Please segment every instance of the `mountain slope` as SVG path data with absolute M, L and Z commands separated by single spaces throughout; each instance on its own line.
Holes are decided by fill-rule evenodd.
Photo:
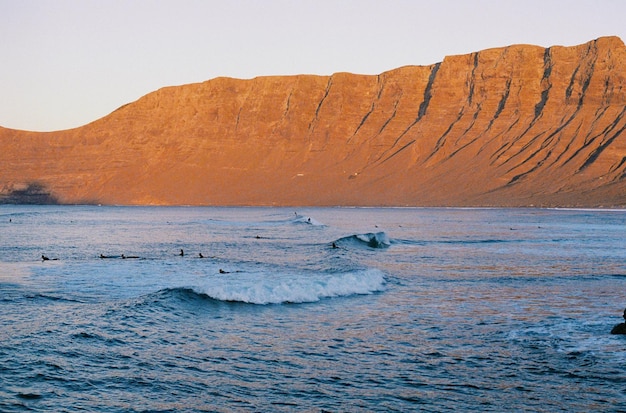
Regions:
M 48 190 L 50 197 L 64 203 L 236 205 L 407 205 L 490 206 L 626 206 L 626 47 L 618 37 L 605 37 L 575 47 L 518 45 L 449 57 L 431 66 L 403 67 L 374 76 L 348 74 L 263 77 L 247 80 L 220 78 L 201 83 L 160 89 L 88 125 L 70 130 L 41 133 L 0 129 L 0 191 L 8 197 L 27 190 L 31 185 Z

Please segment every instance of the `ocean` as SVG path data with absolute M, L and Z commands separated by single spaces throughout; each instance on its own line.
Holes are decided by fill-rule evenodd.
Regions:
M 274 208 L 26 206 L 0 205 L 0 412 L 233 412 L 529 411 L 536 412 L 626 411 L 626 336 L 609 335 L 626 306 L 626 210 L 395 208 Z

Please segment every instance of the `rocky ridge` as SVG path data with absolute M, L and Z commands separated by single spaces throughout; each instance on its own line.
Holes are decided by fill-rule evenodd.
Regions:
M 0 203 L 32 187 L 47 189 L 49 197 L 61 203 L 86 203 L 147 205 L 308 205 L 417 206 L 517 206 L 626 207 L 626 47 L 618 37 L 604 37 L 574 47 L 516 45 L 449 57 L 434 65 L 403 67 L 377 75 L 338 73 L 331 76 L 306 75 L 262 77 L 246 80 L 219 77 L 202 83 L 162 88 L 91 123 L 71 130 L 40 133 L 0 128 Z

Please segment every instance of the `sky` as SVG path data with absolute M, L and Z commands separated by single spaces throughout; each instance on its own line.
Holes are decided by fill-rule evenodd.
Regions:
M 259 76 L 305 74 L 329 75 L 338 72 L 376 74 L 406 65 L 428 65 L 442 61 L 444 57 L 515 44 L 531 44 L 546 47 L 555 45 L 574 46 L 604 36 L 616 35 L 626 41 L 626 0 L 313 0 L 0 0 L 0 126 L 31 131 L 50 131 L 78 127 L 103 117 L 118 108 L 162 87 L 199 82 L 222 76 L 247 79 Z

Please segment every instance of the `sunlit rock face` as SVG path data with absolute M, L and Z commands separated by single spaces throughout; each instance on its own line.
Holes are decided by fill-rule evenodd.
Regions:
M 379 75 L 336 74 L 262 77 L 246 80 L 219 78 L 200 83 L 159 89 L 94 122 L 75 129 L 44 133 L 0 129 L 0 194 L 6 198 L 20 188 L 35 187 L 59 203 L 194 205 L 338 205 L 485 206 L 626 206 L 626 49 L 619 37 L 605 37 L 574 47 L 517 45 L 446 58 L 442 62 L 429 66 L 402 67 Z

